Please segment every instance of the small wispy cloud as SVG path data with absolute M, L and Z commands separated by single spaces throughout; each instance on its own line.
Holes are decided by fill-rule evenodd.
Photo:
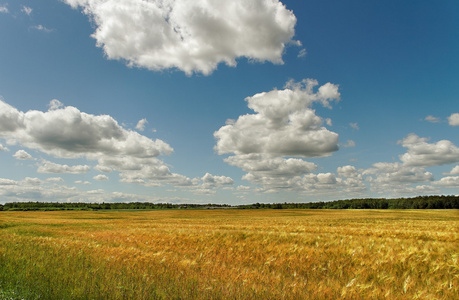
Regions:
M 30 28 L 44 32 L 49 33 L 53 31 L 53 29 L 50 29 L 40 24 L 40 25 L 33 26 Z
M 300 58 L 305 57 L 307 53 L 306 49 L 304 48 L 300 50 L 298 56 L 296 57 Z
M 357 123 L 351 123 L 349 124 L 351 127 L 352 128 L 356 130 L 359 130 L 359 127 Z
M 56 182 L 54 183 L 60 182 L 64 182 L 64 179 L 60 177 L 49 177 L 51 178 L 47 178 L 46 181 L 49 182 Z
M 355 147 L 355 142 L 352 140 L 348 140 L 347 143 L 342 145 L 345 149 L 346 148 Z
M 32 8 L 27 6 L 23 6 L 21 10 L 21 12 L 25 13 L 26 15 L 30 16 L 33 10 Z
M 63 103 L 62 103 L 58 100 L 57 99 L 53 99 L 53 101 L 52 99 L 48 105 L 50 111 L 59 109 L 64 107 Z
M 0 13 L 9 13 L 9 11 L 7 7 L 5 6 L 7 5 L 0 5 Z
M 91 185 L 91 182 L 87 181 L 78 180 L 74 182 L 77 184 L 87 185 Z
M 431 116 L 433 115 L 429 115 L 423 120 L 433 123 L 437 123 L 441 122 L 441 119 L 437 117 Z
M 148 122 L 146 119 L 147 118 L 142 118 L 144 119 L 139 120 L 135 128 L 140 131 L 144 131 L 145 129 L 145 127 Z

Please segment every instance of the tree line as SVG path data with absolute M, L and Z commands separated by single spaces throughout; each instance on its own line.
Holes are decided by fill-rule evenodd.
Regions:
M 298 203 L 285 203 L 263 204 L 258 203 L 250 205 L 238 206 L 241 208 L 264 209 L 262 208 L 277 209 L 459 209 L 459 196 L 443 196 L 421 196 L 410 198 L 396 198 L 392 199 L 378 198 L 371 198 L 357 199 L 341 200 L 322 202 Z
M 453 196 L 442 195 L 438 196 L 421 196 L 410 198 L 396 198 L 392 199 L 378 198 L 372 198 L 341 200 L 320 202 L 298 203 L 257 203 L 253 204 L 232 206 L 227 204 L 180 204 L 139 202 L 119 203 L 79 203 L 41 202 L 11 202 L 0 205 L 0 211 L 36 211 L 41 210 L 45 211 L 60 210 L 123 210 L 127 209 L 134 210 L 152 210 L 175 209 L 227 209 L 231 208 L 236 209 L 459 209 L 459 196 Z
M 11 202 L 0 206 L 0 211 L 26 211 L 43 210 L 47 211 L 60 210 L 134 210 L 154 210 L 177 209 L 193 209 L 216 208 L 228 208 L 232 206 L 223 204 L 182 204 L 160 203 L 139 202 L 117 203 L 90 203 L 76 202 L 78 203 L 66 202 L 62 203 L 58 202 Z

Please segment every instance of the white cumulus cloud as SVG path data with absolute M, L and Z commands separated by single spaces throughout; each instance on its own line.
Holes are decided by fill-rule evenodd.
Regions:
M 123 155 L 137 157 L 155 157 L 162 154 L 170 154 L 173 150 L 168 144 L 160 140 L 152 140 L 133 131 L 127 130 L 120 126 L 112 117 L 105 115 L 97 116 L 81 112 L 77 108 L 69 106 L 65 107 L 56 104 L 55 99 L 50 105 L 50 110 L 46 112 L 32 110 L 25 113 L 20 111 L 0 100 L 0 137 L 7 138 L 30 148 L 39 150 L 45 153 L 59 157 L 72 158 L 95 155 Z
M 224 187 L 228 187 L 233 185 L 234 183 L 233 179 L 227 176 L 223 176 L 213 175 L 207 172 L 203 177 L 199 178 L 195 178 L 191 181 L 193 185 L 189 187 L 190 191 L 195 194 L 207 195 L 211 195 L 215 194 L 217 189 Z
M 255 114 L 248 114 L 240 116 L 236 121 L 230 122 L 214 133 L 217 143 L 215 147 L 219 154 L 232 153 L 238 155 L 255 153 L 282 156 L 291 156 L 310 157 L 327 156 L 338 149 L 338 135 L 322 126 L 323 119 L 316 115 L 314 110 L 309 107 L 315 102 L 319 102 L 325 106 L 329 106 L 329 102 L 334 100 L 338 101 L 340 96 L 336 86 L 329 83 L 321 86 L 315 94 L 313 88 L 319 84 L 315 80 L 307 79 L 299 83 L 289 82 L 284 90 L 275 90 L 265 93 L 260 93 L 245 99 L 248 103 L 248 107 L 255 111 Z
M 37 186 L 42 184 L 44 182 L 38 178 L 25 177 L 21 182 L 22 184 L 26 185 Z
M 93 179 L 99 181 L 107 181 L 109 180 L 108 176 L 101 174 L 94 176 Z
M 442 174 L 445 175 L 459 175 L 459 165 L 458 165 L 454 167 L 453 168 L 450 172 L 444 173 Z
M 433 174 L 425 170 L 425 168 L 417 166 L 408 166 L 398 162 L 393 163 L 383 162 L 373 164 L 373 168 L 367 169 L 362 173 L 369 176 L 366 179 L 370 184 L 372 190 L 379 193 L 384 194 L 396 195 L 413 193 L 416 191 L 420 192 L 420 188 L 413 188 L 413 185 L 419 185 L 421 183 L 425 183 L 432 182 L 434 179 Z M 425 184 L 423 190 L 429 191 L 431 190 L 425 190 Z
M 292 189 L 309 194 L 313 193 L 314 194 L 334 193 L 338 190 L 339 186 L 339 182 L 335 174 L 331 173 L 320 173 L 316 174 L 307 174 L 301 177 L 294 177 L 287 182 L 292 186 Z
M 345 192 L 349 195 L 353 194 L 357 194 L 365 192 L 367 188 L 364 182 L 364 179 L 361 171 L 357 170 L 354 166 L 348 165 L 347 166 L 339 167 L 337 169 L 337 175 L 340 176 L 336 179 Z
M 202 178 L 203 185 L 206 187 L 212 187 L 226 185 L 232 185 L 235 183 L 234 182 L 230 177 L 224 176 L 218 176 L 210 174 L 211 173 L 206 173 Z
M 43 159 L 37 169 L 38 174 L 39 173 L 61 173 L 78 174 L 82 174 L 86 173 L 90 171 L 90 167 L 87 165 L 81 165 L 69 166 L 65 164 L 57 164 Z
M 258 184 L 271 189 L 276 188 L 286 188 L 290 186 L 288 182 L 291 178 L 307 174 L 316 170 L 317 166 L 313 163 L 305 161 L 302 159 L 294 158 L 272 157 L 261 154 L 249 154 L 243 155 L 230 156 L 224 160 L 229 164 L 240 168 L 247 173 L 242 178 L 253 183 Z
M 100 165 L 96 165 L 94 168 L 95 170 L 106 173 L 111 173 L 113 171 L 112 168 L 105 166 Z
M 319 103 L 325 107 L 330 107 L 330 101 L 339 101 L 340 97 L 338 86 L 328 83 L 314 90 L 318 85 L 316 80 L 306 79 L 300 82 L 289 81 L 283 90 L 275 89 L 269 92 L 260 93 L 246 99 L 248 107 L 256 113 L 243 115 L 236 120 L 228 120 L 226 124 L 213 134 L 217 141 L 215 148 L 219 154 L 233 154 L 224 160 L 229 164 L 240 168 L 247 173 L 243 177 L 243 179 L 262 186 L 268 190 L 287 189 L 300 187 L 297 183 L 299 178 L 316 170 L 317 166 L 313 163 L 305 161 L 301 158 L 329 156 L 338 149 L 338 135 L 322 126 L 324 121 L 321 117 L 317 116 L 311 106 L 315 103 Z
M 148 186 L 161 186 L 165 184 L 180 187 L 190 187 L 194 185 L 193 180 L 183 175 L 172 172 L 169 166 L 157 156 L 171 154 L 173 150 L 168 144 L 161 140 L 153 140 L 134 131 L 123 128 L 112 117 L 105 115 L 98 116 L 80 112 L 77 108 L 65 106 L 57 100 L 50 101 L 48 112 L 33 111 L 22 112 L 0 100 L 0 138 L 4 138 L 11 142 L 60 158 L 81 158 L 98 162 L 94 169 L 106 173 L 117 171 L 120 182 L 133 183 Z M 89 165 L 76 165 L 72 166 L 54 163 L 43 159 L 38 165 L 37 172 L 42 173 L 61 173 L 82 174 L 91 170 Z M 216 183 L 215 188 L 223 186 Z
M 378 176 L 372 182 L 382 183 L 386 184 L 409 183 L 415 183 L 433 181 L 433 174 L 427 171 L 422 167 L 413 166 L 409 166 L 402 164 L 398 162 L 393 163 L 383 162 L 373 164 L 373 167 L 365 171 L 365 174 L 374 174 Z
M 384 162 L 374 163 L 371 168 L 362 171 L 362 174 L 370 185 L 372 191 L 382 194 L 400 197 L 400 195 L 414 195 L 434 193 L 440 193 L 439 187 L 452 188 L 456 186 L 458 180 L 453 176 L 445 177 L 438 181 L 434 181 L 434 177 L 432 173 L 426 170 L 427 167 L 442 165 L 459 162 L 459 149 L 450 140 L 441 140 L 435 143 L 428 143 L 429 139 L 420 137 L 415 134 L 410 134 L 405 138 L 397 143 L 408 149 L 407 152 L 399 156 L 401 162 Z M 455 166 L 449 173 L 443 173 L 443 175 L 455 175 L 459 174 L 459 166 Z
M 17 185 L 18 183 L 17 181 L 9 179 L 1 178 L 0 179 L 0 186 L 5 185 Z
M 32 159 L 32 156 L 30 154 L 23 150 L 19 150 L 12 156 L 19 160 L 28 160 Z
M 450 126 L 459 126 L 459 113 L 452 113 L 454 114 L 450 114 L 452 115 L 448 117 L 448 121 Z
M 438 181 L 433 182 L 432 184 L 439 186 L 442 186 L 448 188 L 459 188 L 459 176 L 448 176 L 442 178 Z
M 350 165 L 345 165 L 347 166 L 339 167 L 337 169 L 337 174 L 342 177 L 346 177 L 351 178 L 358 177 L 360 174 L 355 167 Z
M 406 153 L 400 156 L 400 160 L 407 166 L 433 166 L 459 162 L 459 148 L 454 145 L 450 140 L 442 140 L 435 143 L 426 143 L 429 139 L 420 137 L 415 134 L 409 134 L 408 136 L 398 143 L 409 150 Z
M 92 36 L 104 51 L 107 58 L 126 61 L 127 65 L 157 70 L 176 68 L 190 75 L 194 72 L 209 74 L 215 70 L 218 64 L 223 62 L 230 66 L 235 66 L 237 57 L 246 57 L 250 60 L 262 62 L 269 61 L 278 64 L 283 63 L 282 57 L 286 44 L 302 45 L 293 39 L 296 16 L 278 0 L 234 0 L 230 1 L 210 0 L 129 0 L 63 0 L 74 8 L 81 8 L 83 13 L 89 16 L 96 28 Z

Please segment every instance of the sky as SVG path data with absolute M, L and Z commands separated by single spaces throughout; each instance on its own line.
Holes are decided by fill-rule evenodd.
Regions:
M 459 194 L 459 1 L 422 1 L 242 0 L 0 0 L 0 203 L 17 201 L 70 202 L 136 202 L 237 204 L 323 201 L 371 197 L 384 198 Z

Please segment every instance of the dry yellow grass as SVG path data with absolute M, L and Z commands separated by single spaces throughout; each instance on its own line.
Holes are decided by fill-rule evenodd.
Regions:
M 457 210 L 420 210 L 414 211 L 368 210 L 341 211 L 337 210 L 176 210 L 170 211 L 40 212 L 0 212 L 0 296 L 5 298 L 84 299 L 334 299 L 453 299 L 458 296 L 459 272 L 458 226 L 459 215 Z

